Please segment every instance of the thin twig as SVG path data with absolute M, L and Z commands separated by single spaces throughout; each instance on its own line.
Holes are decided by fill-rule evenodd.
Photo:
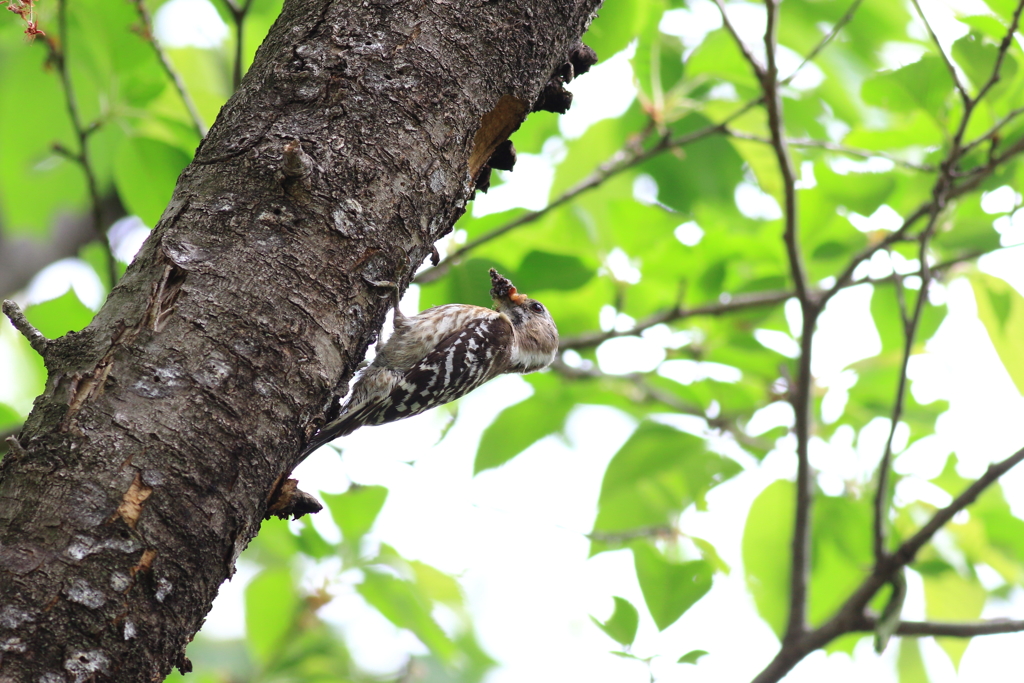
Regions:
M 1009 48 L 1014 43 L 1014 36 L 1020 23 L 1021 15 L 1024 10 L 1024 0 L 1022 0 L 1018 5 L 1013 15 L 1010 25 L 999 46 L 996 59 L 991 76 L 988 80 L 981 88 L 978 94 L 973 101 L 976 103 L 982 99 L 988 92 L 1001 78 L 1001 67 Z
M 943 48 L 939 40 L 922 10 L 918 0 L 911 0 L 928 33 L 941 56 L 962 99 L 965 104 L 971 101 L 970 96 L 961 80 L 954 64 Z
M 792 81 L 802 68 L 815 59 L 820 52 L 832 41 L 843 27 L 850 21 L 863 0 L 854 0 L 844 14 L 823 38 L 808 54 L 793 72 L 788 76 L 780 81 L 780 85 L 787 85 Z
M 232 17 L 235 25 L 236 40 L 235 43 L 235 51 L 232 74 L 233 90 L 237 90 L 240 84 L 242 76 L 243 43 L 244 37 L 244 22 L 251 5 L 251 0 L 244 0 L 241 5 L 235 0 L 224 0 L 225 5 Z
M 733 25 L 729 19 L 723 0 L 714 0 L 721 14 L 723 25 L 731 35 L 743 55 L 750 64 L 758 81 L 763 81 L 765 74 L 765 67 L 757 59 L 749 48 L 741 38 Z
M 561 338 L 559 348 L 561 350 L 593 348 L 610 339 L 627 336 L 637 336 L 652 327 L 698 316 L 708 316 L 715 317 L 755 307 L 775 305 L 796 297 L 796 292 L 786 289 L 740 294 L 732 296 L 724 295 L 721 301 L 690 308 L 676 306 L 653 314 L 641 320 L 634 326 L 626 330 L 614 330 L 584 333 L 576 336 Z M 975 251 L 930 267 L 933 276 L 956 265 L 975 260 L 987 254 L 1024 245 L 1016 245 L 987 251 Z M 880 278 L 863 277 L 855 280 L 848 280 L 841 289 L 849 288 L 863 284 L 883 284 L 894 280 L 895 274 Z M 813 291 L 814 296 L 820 298 L 826 293 L 821 290 Z M 921 270 L 900 277 L 921 276 Z
M 27 339 L 31 347 L 41 356 L 45 357 L 50 341 L 37 329 L 29 322 L 20 307 L 13 300 L 4 300 L 2 306 L 2 311 L 8 318 L 16 329 Z
M 929 164 L 921 164 L 909 161 L 887 152 L 848 147 L 829 141 L 803 138 L 799 139 L 787 138 L 786 142 L 791 146 L 806 148 L 817 148 L 867 159 L 876 157 L 886 159 L 898 165 L 915 170 L 925 172 L 935 172 L 938 168 Z M 773 145 L 772 139 L 728 128 L 727 133 L 730 137 Z
M 948 622 L 910 621 L 902 621 L 896 629 L 896 634 L 902 636 L 926 636 L 971 638 L 976 636 L 1002 634 L 1024 631 L 1024 620 L 1013 620 L 999 618 L 975 622 L 953 623 Z M 863 621 L 852 630 L 870 632 L 875 630 L 877 623 L 876 617 L 864 616 Z
M 791 572 L 788 621 L 783 643 L 790 642 L 802 636 L 807 628 L 807 601 L 810 576 L 811 510 L 813 499 L 813 483 L 809 458 L 809 443 L 812 429 L 811 370 L 812 341 L 820 308 L 810 291 L 800 246 L 795 172 L 786 139 L 776 57 L 779 14 L 779 0 L 766 0 L 767 20 L 764 38 L 767 67 L 760 73 L 771 137 L 783 182 L 785 227 L 783 236 L 795 290 L 802 312 L 802 330 L 796 382 L 791 388 L 789 398 L 795 413 L 794 429 L 797 445 L 796 499 L 793 537 L 791 547 Z
M 984 142 L 995 138 L 999 133 L 1001 129 L 1011 122 L 1018 116 L 1024 113 L 1024 107 L 1020 107 L 1011 111 L 1001 119 L 988 131 L 962 148 L 962 154 L 965 155 Z
M 153 30 L 152 19 L 144 0 L 133 0 L 142 23 L 140 32 L 141 37 L 151 45 L 162 66 L 178 93 L 185 107 L 200 138 L 204 138 L 208 130 L 181 76 L 175 68 L 169 56 L 157 39 Z
M 890 429 L 878 468 L 878 484 L 875 494 L 874 504 L 873 545 L 876 565 L 882 563 L 886 556 L 886 520 L 888 515 L 889 497 L 889 473 L 893 452 L 893 442 L 904 408 L 908 383 L 907 372 L 915 341 L 917 331 L 928 296 L 932 276 L 927 257 L 929 244 L 937 223 L 939 212 L 937 207 L 930 216 L 928 224 L 921 234 L 919 251 L 921 286 L 919 290 L 913 313 L 908 320 L 902 296 L 902 289 L 898 289 L 903 320 L 904 346 L 896 394 L 890 419 Z M 900 279 L 896 278 L 895 282 L 900 283 Z
M 1024 447 L 1001 462 L 990 465 L 984 474 L 966 489 L 950 504 L 935 513 L 930 521 L 902 545 L 892 556 L 892 563 L 896 566 L 886 567 L 894 571 L 910 563 L 919 551 L 934 535 L 939 529 L 947 523 L 959 512 L 975 501 L 982 492 L 1024 459 Z
M 67 61 L 69 38 L 67 27 L 67 0 L 58 0 L 57 7 L 58 29 L 61 43 L 59 48 L 53 37 L 47 37 L 46 43 L 52 58 L 58 69 L 67 111 L 78 142 L 78 153 L 66 153 L 69 157 L 78 163 L 85 175 L 90 202 L 90 211 L 94 229 L 99 240 L 105 251 L 111 289 L 118 281 L 117 267 L 109 239 L 102 224 L 102 206 L 95 173 L 90 158 L 88 142 L 89 138 L 99 127 L 98 122 L 85 127 L 82 123 Z
M 771 291 L 740 294 L 733 296 L 726 295 L 718 302 L 690 308 L 675 307 L 649 316 L 641 320 L 633 327 L 627 330 L 614 330 L 586 333 L 573 337 L 563 338 L 560 342 L 560 350 L 588 348 L 596 346 L 609 339 L 625 336 L 635 336 L 654 326 L 696 316 L 718 316 L 750 308 L 781 303 L 794 296 L 794 292 L 790 290 L 771 290 Z

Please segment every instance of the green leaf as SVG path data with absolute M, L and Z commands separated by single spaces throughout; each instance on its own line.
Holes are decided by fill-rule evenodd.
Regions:
M 955 571 L 946 571 L 938 574 L 923 574 L 926 614 L 930 620 L 954 622 L 967 622 L 975 620 L 980 617 L 986 601 L 986 592 L 976 579 L 963 577 Z M 962 638 L 940 637 L 935 640 L 946 652 L 956 669 L 971 640 Z
M 890 639 L 895 633 L 901 620 L 902 611 L 907 591 L 907 587 L 904 569 L 900 568 L 893 576 L 891 583 L 893 589 L 888 601 L 876 625 L 874 646 L 876 653 L 881 654 L 885 649 Z
M 713 570 L 707 562 L 699 560 L 677 564 L 669 561 L 650 544 L 638 541 L 631 546 L 638 579 L 647 606 L 659 630 L 663 630 L 674 623 L 694 604 L 711 589 Z
M 76 332 L 86 327 L 92 320 L 94 313 L 81 303 L 73 289 L 69 289 L 66 293 L 59 297 L 45 302 L 27 307 L 25 313 L 28 320 L 48 339 L 55 339 L 61 337 L 70 332 Z
M 673 517 L 691 504 L 703 505 L 703 498 L 707 491 L 738 473 L 740 468 L 735 462 L 710 452 L 702 439 L 665 425 L 644 421 L 613 458 L 605 473 L 598 502 L 598 512 L 593 532 L 616 532 L 668 525 Z M 610 545 L 594 540 L 591 554 L 609 549 Z
M 434 602 L 438 602 L 453 607 L 461 607 L 464 602 L 461 586 L 456 579 L 427 564 L 417 561 L 410 561 L 409 565 L 413 570 L 417 586 L 427 598 Z
M 952 56 L 969 78 L 975 89 L 975 94 L 985 85 L 992 76 L 999 53 L 998 46 L 988 41 L 982 33 L 976 31 L 972 31 L 953 43 L 952 50 Z M 1017 65 L 1016 60 L 1011 52 L 1007 51 L 1001 65 L 999 75 L 999 83 L 1009 83 L 1013 81 L 1017 71 Z
M 308 516 L 301 519 L 302 527 L 297 539 L 297 546 L 300 551 L 309 556 L 318 559 L 331 556 L 335 553 L 333 546 L 325 541 L 313 525 Z
M 919 638 L 902 638 L 899 645 L 899 654 L 897 662 L 897 670 L 900 683 L 930 683 L 930 682 L 920 649 Z
M 191 158 L 180 149 L 155 139 L 139 137 L 130 137 L 123 139 L 117 153 L 115 165 L 115 181 L 120 198 L 130 212 L 138 217 L 151 228 L 156 225 L 170 199 L 178 177 Z
M 458 648 L 432 618 L 430 602 L 414 584 L 371 569 L 364 569 L 364 581 L 356 587 L 357 591 L 386 618 L 398 627 L 407 629 L 414 633 L 432 653 L 444 662 L 452 662 Z
M 974 272 L 969 277 L 973 287 L 978 309 L 978 316 L 985 326 L 1003 364 L 1019 391 L 1024 392 L 1024 299 L 1006 282 L 998 278 L 979 272 Z
M 491 425 L 484 431 L 479 444 L 474 464 L 474 474 L 500 466 L 543 437 L 560 431 L 573 404 L 564 394 L 561 380 L 551 375 L 534 375 L 528 379 L 534 387 L 535 393 L 524 401 L 502 411 Z
M 21 415 L 10 406 L 4 403 L 0 403 L 0 430 L 7 430 L 22 423 L 23 419 Z
M 730 209 L 734 208 L 733 196 L 737 186 L 743 179 L 743 159 L 729 141 L 720 135 L 712 134 L 688 145 L 675 152 L 663 153 L 641 165 L 641 169 L 651 175 L 658 184 L 658 200 L 668 206 L 684 213 L 691 211 L 698 202 L 724 205 Z M 709 119 L 695 112 L 672 125 L 673 134 L 680 136 L 692 133 L 714 125 Z
M 893 173 L 850 173 L 843 175 L 835 173 L 824 164 L 816 164 L 814 171 L 821 193 L 838 204 L 865 216 L 870 216 L 883 204 L 896 185 Z
M 607 59 L 625 48 L 639 34 L 647 32 L 652 24 L 655 28 L 665 8 L 662 2 L 655 0 L 641 0 L 633 2 L 608 2 L 600 8 L 595 19 L 584 37 L 584 42 L 592 48 L 601 59 Z
M 758 613 L 781 639 L 785 630 L 790 590 L 790 562 L 788 550 L 792 541 L 792 527 L 794 516 L 794 485 L 790 481 L 778 480 L 766 487 L 756 498 L 751 506 L 744 529 L 742 544 L 742 554 L 747 587 L 753 597 Z
M 915 109 L 920 108 L 933 115 L 943 111 L 947 100 L 952 92 L 953 84 L 949 73 L 939 57 L 926 55 L 919 61 L 893 71 L 884 72 L 865 81 L 860 94 L 866 103 L 887 109 L 894 112 L 908 113 Z
M 573 290 L 583 286 L 593 278 L 595 274 L 593 270 L 585 266 L 582 260 L 575 256 L 538 251 L 531 251 L 521 263 L 514 276 L 514 281 L 519 291 L 530 292 L 537 290 Z
M 289 634 L 295 627 L 295 621 L 299 608 L 299 602 L 290 568 L 278 568 L 263 571 L 254 578 L 246 588 L 245 599 L 246 639 L 250 650 L 255 659 L 263 664 L 270 662 L 286 641 Z
M 635 639 L 639 621 L 638 611 L 629 601 L 617 596 L 613 596 L 615 606 L 612 616 L 603 623 L 591 615 L 590 619 L 611 638 L 625 647 L 629 647 Z
M 696 664 L 700 658 L 707 655 L 707 651 L 696 649 L 689 652 L 680 657 L 677 661 L 677 663 L 684 664 Z
M 341 494 L 321 494 L 331 513 L 333 520 L 341 530 L 344 541 L 358 552 L 359 540 L 370 530 L 388 495 L 388 489 L 381 486 L 363 486 L 354 483 L 347 491 Z

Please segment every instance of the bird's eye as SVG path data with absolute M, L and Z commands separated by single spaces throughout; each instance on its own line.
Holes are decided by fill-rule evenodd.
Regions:
M 536 313 L 541 313 L 545 310 L 541 303 L 535 301 L 530 303 L 530 310 Z

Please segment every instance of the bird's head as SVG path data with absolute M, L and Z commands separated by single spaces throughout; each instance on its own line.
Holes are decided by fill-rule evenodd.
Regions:
M 557 328 L 546 307 L 538 301 L 518 292 L 510 280 L 504 277 L 491 267 L 490 274 L 492 285 L 490 293 L 497 310 L 505 315 L 511 321 L 515 337 L 515 343 L 512 353 L 512 372 L 526 373 L 536 371 L 548 366 L 554 360 L 559 343 Z

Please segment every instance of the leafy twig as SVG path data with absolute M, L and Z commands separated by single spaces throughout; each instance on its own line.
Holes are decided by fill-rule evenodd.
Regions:
M 200 138 L 204 138 L 208 130 L 181 76 L 175 68 L 172 62 L 153 32 L 151 15 L 143 0 L 133 0 L 142 23 L 139 33 L 152 47 L 165 72 L 177 91 L 185 107 Z
M 439 261 L 436 266 L 419 274 L 414 280 L 418 285 L 432 282 L 443 276 L 451 265 L 472 250 L 513 230 L 533 222 L 585 192 L 595 188 L 622 172 L 635 167 L 666 151 L 679 149 L 714 134 L 722 133 L 731 122 L 758 104 L 761 100 L 751 100 L 721 122 L 675 138 L 668 135 L 661 136 L 656 144 L 647 150 L 639 149 L 635 140 L 596 168 L 591 174 L 555 199 L 542 209 L 526 213 L 468 242 Z

